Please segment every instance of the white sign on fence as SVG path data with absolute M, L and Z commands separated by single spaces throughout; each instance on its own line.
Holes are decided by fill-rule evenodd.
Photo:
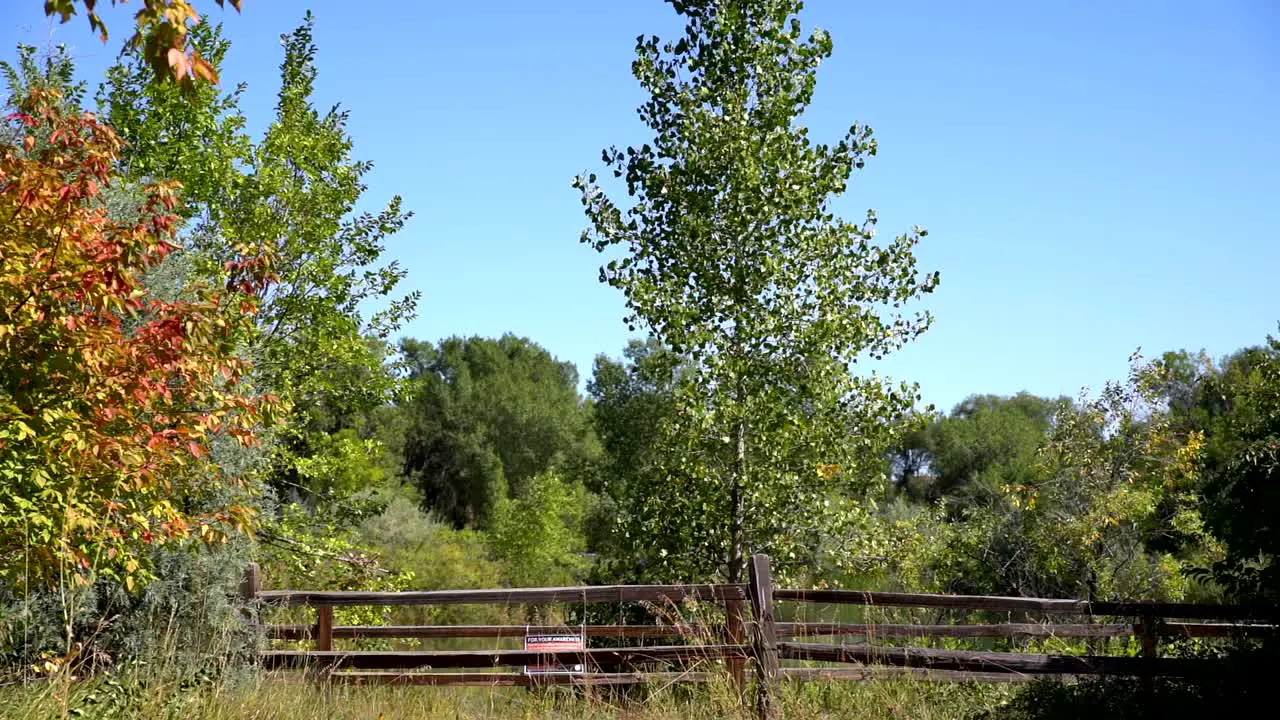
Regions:
M 554 635 L 525 635 L 525 647 L 526 651 L 544 652 L 576 650 L 580 651 L 585 649 L 585 643 L 582 635 L 564 634 Z M 546 675 L 550 674 L 563 675 L 582 673 L 584 669 L 582 664 L 567 665 L 554 663 L 547 665 L 524 666 L 525 675 Z

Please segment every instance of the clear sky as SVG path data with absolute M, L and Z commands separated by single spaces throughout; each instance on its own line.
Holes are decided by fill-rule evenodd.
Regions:
M 1005 1 L 809 0 L 801 20 L 832 32 L 835 56 L 820 70 L 816 100 L 805 120 L 816 139 L 833 140 L 854 120 L 875 127 L 881 149 L 837 206 L 852 219 L 874 206 L 885 236 L 918 224 L 931 231 L 919 253 L 924 267 L 942 271 L 942 286 L 925 304 L 938 318 L 925 337 L 878 367 L 884 373 L 921 383 L 924 399 L 945 409 L 974 392 L 1070 394 L 1122 375 L 1133 350 L 1205 349 L 1215 356 L 1264 340 L 1280 320 L 1280 4 L 1272 0 L 1101 0 Z M 531 337 L 587 374 L 596 353 L 618 354 L 627 339 L 621 295 L 597 283 L 597 258 L 577 241 L 585 221 L 569 180 L 580 171 L 600 169 L 600 149 L 649 140 L 633 111 L 643 97 L 630 74 L 635 38 L 641 33 L 673 36 L 681 24 L 661 0 L 580 0 L 435 2 L 245 0 L 242 17 L 199 0 L 196 5 L 224 22 L 233 45 L 223 82 L 248 82 L 246 113 L 259 130 L 270 120 L 281 55 L 278 35 L 295 27 L 308 7 L 317 13 L 318 105 L 340 103 L 349 110 L 358 157 L 374 161 L 367 198 L 370 208 L 399 193 L 417 216 L 388 249 L 409 271 L 408 285 L 423 292 L 419 317 L 405 331 L 419 338 L 512 332 Z M 87 80 L 97 79 L 129 30 L 129 5 L 105 13 L 115 34 L 106 48 L 91 36 L 82 17 L 63 27 L 44 20 L 41 0 L 0 0 L 0 57 L 12 59 L 15 43 L 71 45 Z

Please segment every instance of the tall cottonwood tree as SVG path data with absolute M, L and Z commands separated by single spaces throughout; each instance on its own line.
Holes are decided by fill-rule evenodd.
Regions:
M 885 244 L 874 242 L 875 214 L 856 224 L 836 218 L 829 205 L 877 147 L 869 127 L 855 124 L 835 145 L 815 144 L 798 121 L 813 95 L 817 66 L 832 52 L 831 38 L 821 29 L 802 36 L 798 0 L 668 0 L 688 22 L 683 37 L 671 43 L 641 36 L 632 72 L 650 96 L 638 113 L 654 134 L 651 144 L 603 152 L 603 160 L 626 185 L 630 208 L 612 201 L 592 175 L 576 179 L 591 226 L 582 241 L 613 257 L 601 270 L 601 280 L 625 292 L 631 327 L 644 326 L 659 342 L 690 359 L 693 367 L 679 393 L 678 410 L 665 429 L 663 470 L 630 490 L 626 535 L 655 575 L 716 576 L 739 582 L 747 550 L 771 552 L 781 563 L 847 565 L 868 554 L 866 544 L 849 543 L 868 516 L 854 499 L 864 473 L 882 473 L 880 460 L 891 424 L 914 400 L 913 388 L 850 374 L 849 364 L 864 356 L 881 357 L 928 328 L 928 314 L 904 314 L 902 305 L 934 289 L 939 276 L 918 272 L 913 250 L 924 231 L 916 229 Z

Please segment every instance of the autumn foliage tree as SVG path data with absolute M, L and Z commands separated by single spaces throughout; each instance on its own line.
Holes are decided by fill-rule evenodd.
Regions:
M 189 43 L 188 28 L 200 23 L 200 15 L 196 7 L 185 0 L 141 0 L 141 7 L 135 14 L 136 31 L 125 44 L 126 51 L 136 51 L 152 68 L 157 78 L 170 79 L 191 86 L 198 80 L 218 83 L 216 69 Z M 97 0 L 45 0 L 44 7 L 47 17 L 57 15 L 63 23 L 69 21 L 82 5 L 91 28 L 98 33 L 104 44 L 108 39 L 108 27 L 96 10 Z M 229 4 L 239 12 L 242 0 L 214 0 L 220 8 Z M 111 5 L 122 4 L 128 0 L 112 0 Z
M 227 262 L 218 283 L 188 284 L 174 300 L 157 300 L 143 286 L 143 274 L 174 251 L 176 183 L 149 186 L 135 216 L 124 221 L 107 212 L 103 192 L 112 185 L 121 141 L 91 114 L 69 111 L 54 92 L 36 89 L 8 119 L 0 151 L 0 578 L 19 586 L 84 584 L 105 576 L 131 587 L 147 577 L 146 546 L 190 539 L 216 543 L 247 524 L 250 512 L 235 504 L 201 512 L 199 499 L 238 482 L 208 460 L 209 441 L 221 434 L 252 445 L 255 429 L 272 418 L 275 398 L 253 394 L 242 379 L 247 369 L 236 348 L 252 328 L 258 296 L 272 279 L 268 259 L 243 255 Z

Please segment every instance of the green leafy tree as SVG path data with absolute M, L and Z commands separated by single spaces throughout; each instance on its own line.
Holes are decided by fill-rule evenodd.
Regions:
M 361 418 L 382 412 L 398 387 L 385 341 L 414 311 L 417 293 L 394 300 L 394 291 L 405 272 L 394 263 L 383 263 L 384 242 L 408 220 L 397 197 L 378 213 L 356 213 L 371 164 L 351 158 L 352 142 L 346 131 L 347 114 L 336 107 L 323 113 L 314 108 L 315 54 L 310 13 L 302 26 L 282 38 L 285 50 L 275 119 L 258 142 L 247 137 L 238 104 L 243 87 L 226 94 L 209 84 L 185 90 L 155 77 L 142 56 L 131 55 L 111 71 L 98 100 L 130 143 L 124 164 L 131 177 L 171 177 L 187 187 L 183 212 L 189 222 L 182 239 L 196 277 L 212 275 L 247 247 L 270 257 L 280 281 L 263 300 L 256 316 L 258 332 L 244 351 L 254 359 L 254 382 L 283 396 L 293 407 L 291 418 L 274 442 L 269 480 L 283 498 L 306 499 L 313 510 L 345 508 L 365 484 L 385 478 L 386 452 Z M 217 28 L 193 27 L 190 39 L 216 71 L 230 48 Z
M 685 360 L 652 339 L 630 341 L 619 361 L 600 354 L 595 360 L 592 377 L 586 385 L 592 404 L 592 419 L 603 450 L 599 471 L 590 489 L 599 494 L 587 524 L 589 549 L 608 560 L 593 567 L 604 580 L 626 579 L 635 575 L 635 564 L 619 534 L 620 511 L 635 484 L 654 473 L 661 473 L 662 447 L 660 428 L 674 417 L 676 392 L 686 364 Z
M 913 499 L 924 498 L 926 488 L 932 477 L 927 474 L 929 470 L 929 450 L 935 422 L 929 415 L 922 414 L 917 417 L 914 425 L 905 428 L 892 448 L 887 462 L 889 475 L 897 491 Z
M 1211 580 L 1237 600 L 1274 603 L 1280 594 L 1274 559 L 1280 551 L 1273 518 L 1278 506 L 1276 476 L 1280 407 L 1280 348 L 1273 337 L 1266 344 L 1242 349 L 1216 362 L 1203 352 L 1169 351 L 1159 359 L 1160 376 L 1154 388 L 1168 412 L 1170 428 L 1184 437 L 1203 438 L 1197 492 L 1208 531 L 1225 545 L 1226 552 L 1213 566 L 1190 570 L 1197 580 Z M 1152 540 L 1160 549 L 1175 553 L 1199 540 L 1171 528 Z
M 427 506 L 458 527 L 486 523 L 497 503 L 508 497 L 523 497 L 525 486 L 535 477 L 553 468 L 576 480 L 591 475 L 601 454 L 586 404 L 577 391 L 577 371 L 528 339 L 507 335 L 499 339 L 451 338 L 434 345 L 411 340 L 401 342 L 411 386 L 405 405 L 408 423 L 404 443 L 405 477 L 420 489 Z
M 576 584 L 585 572 L 585 539 L 582 526 L 589 500 L 584 487 L 564 480 L 552 470 L 536 476 L 527 483 L 519 497 L 500 499 L 495 507 L 488 537 L 491 550 L 501 564 L 503 577 L 512 587 L 523 587 Z
M 1199 509 L 1197 488 L 1203 435 L 1179 433 L 1159 392 L 1166 379 L 1159 365 L 1135 360 L 1127 381 L 1109 383 L 1098 396 L 1060 406 L 1033 456 L 994 466 L 986 502 L 965 506 L 943 532 L 947 539 L 936 543 L 938 573 L 933 582 L 948 591 L 1098 599 L 1182 599 L 1198 591 L 1187 570 L 1208 565 L 1221 555 L 1221 544 L 1208 532 Z M 1183 539 L 1174 546 L 1166 541 L 1174 534 Z
M 1237 600 L 1268 603 L 1280 602 L 1280 529 L 1275 520 L 1280 511 L 1280 341 L 1270 337 L 1265 345 L 1243 349 L 1215 365 L 1202 355 L 1198 359 L 1186 353 L 1167 354 L 1162 361 L 1177 381 L 1165 385 L 1170 406 L 1189 434 L 1204 436 L 1202 495 L 1208 528 L 1226 547 L 1226 553 L 1213 567 L 1215 577 Z M 1178 536 L 1179 545 L 1187 541 Z
M 593 401 L 592 416 L 604 453 L 598 491 L 617 499 L 624 498 L 631 479 L 645 474 L 655 466 L 660 427 L 672 417 L 680 375 L 685 363 L 682 358 L 651 339 L 646 341 L 632 340 L 624 350 L 624 360 L 618 361 L 601 354 L 595 359 L 592 378 L 587 382 L 587 391 Z
M 246 85 L 241 84 L 227 92 L 209 83 L 185 89 L 169 82 L 158 81 L 152 69 L 138 55 L 124 55 L 107 71 L 106 78 L 98 90 L 97 101 L 110 125 L 117 127 L 130 144 L 122 158 L 122 171 L 131 178 L 167 177 L 179 179 L 183 184 L 181 213 L 189 222 L 185 234 L 198 236 L 205 245 L 218 235 L 231 198 L 240 194 L 246 184 L 245 168 L 252 164 L 253 142 L 246 132 L 246 119 L 239 107 Z M 214 68 L 220 69 L 231 47 L 219 24 L 203 23 L 190 29 L 190 41 Z
M 638 113 L 654 134 L 652 143 L 602 154 L 616 178 L 624 180 L 631 203 L 625 208 L 611 201 L 593 174 L 576 180 L 591 227 L 582 240 L 598 251 L 615 253 L 601 270 L 601 279 L 626 294 L 629 326 L 644 326 L 657 341 L 690 359 L 690 370 L 678 393 L 676 416 L 663 428 L 664 472 L 629 492 L 630 544 L 656 576 L 743 578 L 746 551 L 771 552 L 781 563 L 847 565 L 865 553 L 865 511 L 852 499 L 881 469 L 892 427 L 915 399 L 913 388 L 849 374 L 849 364 L 864 356 L 881 357 L 928 328 L 928 315 L 904 314 L 901 306 L 934 289 L 938 275 L 918 273 L 913 250 L 924 231 L 913 231 L 884 244 L 874 241 L 875 213 L 854 224 L 835 218 L 829 206 L 877 148 L 869 128 L 856 124 L 835 145 L 815 144 L 797 121 L 812 98 L 818 64 L 832 52 L 829 34 L 818 29 L 805 39 L 800 29 L 798 0 L 671 0 L 672 7 L 688 21 L 683 37 L 671 43 L 640 37 L 633 73 L 650 96 Z
M 16 62 L 0 61 L 0 74 L 4 77 L 7 94 L 5 107 L 11 111 L 37 91 L 44 91 L 51 101 L 77 112 L 83 111 L 83 103 L 86 87 L 84 82 L 76 80 L 74 62 L 65 45 L 60 45 L 42 54 L 33 46 L 18 44 Z M 11 144 L 22 140 L 19 134 L 6 133 L 5 140 Z
M 923 494 L 930 500 L 946 498 L 954 508 L 980 502 L 1000 494 L 1003 486 L 1027 482 L 1035 470 L 1037 452 L 1044 442 L 1057 412 L 1067 399 L 1040 398 L 1025 392 L 1014 396 L 975 395 L 960 403 L 949 416 L 940 419 L 927 429 L 926 452 L 931 479 Z

